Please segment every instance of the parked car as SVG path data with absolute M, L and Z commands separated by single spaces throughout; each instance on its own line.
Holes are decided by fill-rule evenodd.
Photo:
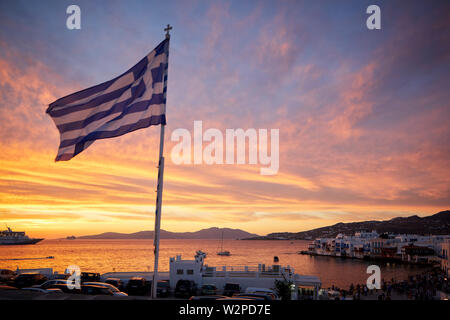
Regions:
M 149 295 L 150 293 L 150 282 L 149 282 L 142 277 L 132 277 L 128 282 L 126 288 L 126 292 L 130 295 Z
M 52 288 L 46 289 L 35 287 L 30 287 L 26 288 L 24 288 L 20 289 L 23 290 L 37 292 L 45 294 L 52 293 L 63 293 L 63 291 L 61 289 L 57 288 Z
M 218 300 L 222 301 L 239 300 L 239 301 L 242 300 L 250 301 L 252 300 L 256 300 L 258 299 L 254 299 L 247 297 L 227 297 L 218 299 L 216 300 L 220 301 Z M 261 300 L 263 300 L 262 298 Z
M 117 288 L 121 291 L 124 291 L 125 287 L 123 281 L 121 279 L 117 278 L 107 278 L 104 282 L 112 285 Z
M 158 281 L 157 286 L 157 297 L 168 297 L 170 294 L 170 285 L 169 281 L 165 280 L 166 281 L 162 280 L 163 281 Z
M 201 290 L 201 295 L 216 295 L 217 291 L 217 287 L 215 285 L 209 284 L 204 284 L 206 285 L 202 285 Z
M 26 274 L 20 274 L 15 278 L 14 283 L 13 285 L 18 288 L 31 287 L 35 285 L 39 285 L 47 281 L 47 277 L 41 274 L 28 274 L 24 273 Z
M 66 293 L 77 294 L 81 293 L 81 289 L 78 289 L 75 287 L 71 289 L 65 284 L 57 283 L 59 284 L 54 284 L 47 288 L 47 290 L 52 289 L 59 289 L 63 292 Z
M 85 282 L 84 285 L 92 285 L 104 287 L 110 289 L 115 296 L 127 296 L 129 295 L 124 292 L 121 292 L 118 288 L 112 285 L 107 283 L 97 282 Z
M 100 275 L 101 274 L 97 273 L 81 272 L 80 279 L 81 283 L 88 282 L 99 282 L 100 280 Z
M 224 287 L 223 294 L 225 296 L 231 297 L 232 296 L 235 294 L 237 294 L 241 293 L 241 289 L 239 284 L 235 283 L 226 283 Z
M 249 298 L 261 300 L 271 301 L 275 300 L 273 296 L 269 294 L 261 293 L 240 293 L 242 294 L 237 294 L 233 295 L 233 297 L 244 298 Z
M 226 296 L 218 295 L 204 295 L 200 296 L 193 296 L 188 300 L 215 300 L 228 298 Z
M 12 283 L 14 280 L 16 276 L 16 274 L 14 271 L 6 269 L 0 269 L 0 282 L 5 283 Z
M 247 289 L 246 287 L 245 293 L 256 294 L 263 294 L 270 295 L 273 299 L 274 300 L 279 300 L 279 298 L 277 294 L 274 290 L 267 288 L 252 287 L 248 287 Z
M 43 283 L 40 285 L 35 285 L 32 287 L 37 287 L 43 289 L 47 289 L 56 284 L 61 284 L 66 285 L 69 283 L 75 283 L 71 280 L 57 279 L 51 279 L 53 280 L 48 280 Z
M 175 297 L 188 297 L 195 296 L 197 293 L 197 287 L 194 281 L 190 280 L 179 280 L 176 285 L 175 292 Z
M 268 288 L 256 287 L 247 287 L 245 291 L 245 293 L 269 293 L 275 295 L 276 295 L 276 292 L 273 290 Z
M 12 286 L 4 285 L 0 285 L 0 290 L 18 290 L 18 288 Z
M 81 292 L 82 294 L 93 295 L 114 295 L 114 294 L 111 289 L 106 287 L 94 285 L 83 285 L 85 284 L 81 285 Z

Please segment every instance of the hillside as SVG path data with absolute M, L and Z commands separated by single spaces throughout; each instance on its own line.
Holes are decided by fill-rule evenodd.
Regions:
M 204 229 L 194 232 L 173 232 L 162 230 L 160 232 L 161 239 L 221 239 L 223 230 L 223 235 L 224 239 L 239 239 L 251 237 L 257 237 L 259 236 L 239 229 L 221 228 L 213 227 L 212 228 Z M 83 236 L 77 237 L 77 239 L 153 239 L 154 235 L 154 231 L 142 231 L 134 233 L 122 233 L 108 232 L 100 234 Z
M 446 210 L 427 217 L 420 217 L 416 215 L 408 217 L 399 217 L 383 221 L 370 221 L 346 223 L 338 223 L 334 225 L 301 232 L 293 233 L 287 232 L 271 233 L 265 236 L 259 237 L 252 237 L 244 239 L 246 240 L 264 240 L 287 239 L 293 240 L 296 239 L 312 239 L 320 237 L 334 237 L 340 233 L 351 235 L 358 231 L 370 231 L 375 230 L 379 233 L 389 232 L 396 233 L 420 234 L 424 235 L 429 234 L 439 235 L 446 234 L 450 234 L 450 211 Z

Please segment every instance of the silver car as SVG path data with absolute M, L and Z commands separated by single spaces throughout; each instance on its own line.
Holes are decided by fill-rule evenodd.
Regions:
M 92 285 L 101 286 L 110 289 L 113 293 L 114 296 L 128 296 L 128 294 L 120 291 L 118 288 L 112 285 L 107 283 L 97 282 L 84 282 L 83 285 Z

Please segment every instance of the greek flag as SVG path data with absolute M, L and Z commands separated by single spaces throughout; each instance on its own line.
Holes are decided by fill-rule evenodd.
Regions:
M 96 140 L 115 137 L 143 128 L 153 125 L 166 124 L 165 116 L 169 39 L 165 39 L 156 48 L 129 70 L 114 79 L 92 87 L 61 98 L 50 104 L 46 111 L 52 118 L 60 133 L 60 143 L 58 153 L 55 161 L 65 161 L 69 160 L 84 150 Z

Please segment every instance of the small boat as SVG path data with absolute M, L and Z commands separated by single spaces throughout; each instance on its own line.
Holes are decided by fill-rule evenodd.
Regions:
M 223 250 L 223 232 L 222 230 L 222 235 L 221 248 L 219 252 L 217 252 L 217 255 L 222 256 L 229 256 L 231 255 L 229 251 L 225 250 Z
M 208 253 L 201 251 L 203 250 L 197 250 L 196 253 L 196 257 L 199 256 L 203 256 L 201 257 L 206 258 L 207 254 Z

